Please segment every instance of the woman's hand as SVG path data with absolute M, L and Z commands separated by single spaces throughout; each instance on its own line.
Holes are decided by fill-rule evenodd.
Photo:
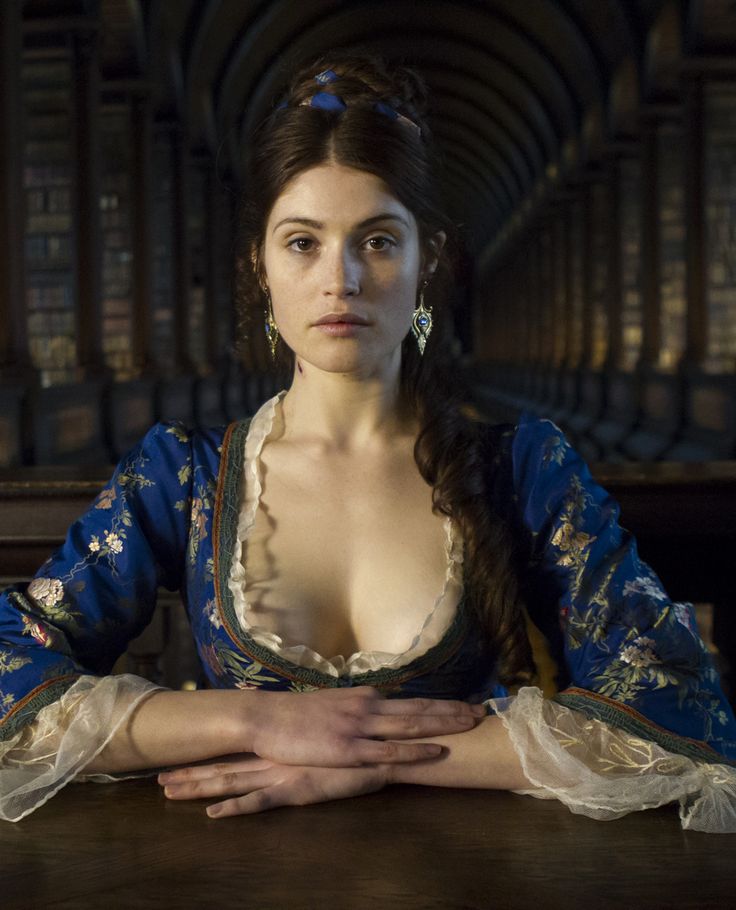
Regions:
M 255 813 L 281 806 L 298 806 L 356 796 L 379 790 L 390 781 L 390 765 L 372 765 L 355 768 L 333 768 L 281 765 L 253 756 L 239 756 L 211 764 L 179 769 L 160 774 L 158 778 L 168 799 L 184 800 L 220 797 L 231 797 L 206 807 L 209 817 L 222 817 Z
M 280 764 L 323 767 L 348 767 L 372 764 L 418 761 L 438 755 L 441 748 L 431 743 L 401 743 L 394 740 L 441 736 L 471 730 L 486 712 L 483 707 L 462 702 L 418 698 L 385 700 L 374 688 L 364 686 L 351 689 L 325 689 L 307 693 L 256 692 L 248 709 L 250 735 L 241 750 Z

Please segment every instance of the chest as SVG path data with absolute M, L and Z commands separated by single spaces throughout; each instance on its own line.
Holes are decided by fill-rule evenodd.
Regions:
M 261 494 L 246 484 L 246 500 L 257 503 L 251 528 L 243 545 L 242 557 L 246 576 L 246 595 L 253 623 L 293 643 L 302 643 L 326 656 L 347 655 L 364 650 L 400 653 L 410 646 L 440 598 L 458 601 L 460 588 L 448 578 L 451 556 L 450 526 L 445 518 L 432 513 L 431 488 L 424 482 L 411 458 L 399 455 L 390 459 L 366 459 L 354 464 L 331 460 L 286 460 L 264 448 L 259 467 Z

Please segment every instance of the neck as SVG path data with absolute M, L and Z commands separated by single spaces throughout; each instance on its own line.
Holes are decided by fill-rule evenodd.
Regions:
M 363 377 L 352 374 L 329 373 L 297 360 L 292 383 L 283 401 L 285 437 L 309 442 L 318 446 L 324 451 L 339 451 L 364 450 L 373 446 L 380 446 L 407 434 L 417 435 L 416 419 L 403 408 L 400 393 L 400 359 L 398 355 L 395 361 L 382 374 Z

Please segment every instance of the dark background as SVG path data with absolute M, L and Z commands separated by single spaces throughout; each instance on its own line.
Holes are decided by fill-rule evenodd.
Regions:
M 0 465 L 109 463 L 160 417 L 180 417 L 192 424 L 218 423 L 250 412 L 274 387 L 259 325 L 237 355 L 231 304 L 235 249 L 233 223 L 248 133 L 274 102 L 286 71 L 333 46 L 367 46 L 419 67 L 432 90 L 432 127 L 443 153 L 446 204 L 462 231 L 463 253 L 453 300 L 458 353 L 473 385 L 476 406 L 490 419 L 510 419 L 523 407 L 556 418 L 587 457 L 596 460 L 731 459 L 736 451 L 736 5 L 730 0 L 483 0 L 252 2 L 245 0 L 5 0 L 0 5 L 0 248 Z

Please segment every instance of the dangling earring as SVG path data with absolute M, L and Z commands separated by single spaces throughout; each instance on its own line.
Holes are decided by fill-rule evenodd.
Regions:
M 264 288 L 267 300 L 266 316 L 265 321 L 265 332 L 269 346 L 272 360 L 276 359 L 276 351 L 279 335 L 278 327 L 274 319 L 270 294 L 267 288 Z
M 420 353 L 423 356 L 427 340 L 431 332 L 433 323 L 432 318 L 432 312 L 431 308 L 426 308 L 424 304 L 424 291 L 428 282 L 425 281 L 420 291 L 418 304 L 414 312 L 412 323 L 412 330 L 417 342 Z

